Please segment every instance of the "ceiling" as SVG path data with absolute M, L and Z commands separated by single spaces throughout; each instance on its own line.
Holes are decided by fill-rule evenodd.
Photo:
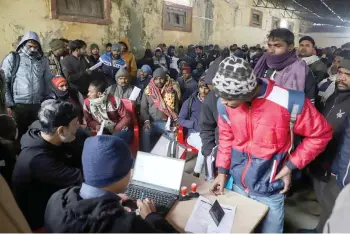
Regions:
M 253 0 L 253 5 L 256 7 L 280 9 L 283 10 L 282 17 L 287 18 L 298 18 L 312 23 L 315 25 L 309 30 L 314 31 L 340 31 L 345 29 L 343 28 L 350 28 L 350 0 Z

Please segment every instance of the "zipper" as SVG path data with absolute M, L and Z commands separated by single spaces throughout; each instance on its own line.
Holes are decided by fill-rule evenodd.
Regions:
M 328 113 L 327 112 L 326 119 L 327 119 L 330 114 L 335 106 L 339 97 L 339 94 L 338 94 L 334 101 L 333 105 Z
M 252 128 L 251 111 L 251 103 L 249 103 L 248 117 L 248 124 L 249 136 L 248 153 L 248 162 L 246 166 L 243 171 L 241 179 L 241 181 L 245 189 L 245 192 L 248 193 L 249 193 L 249 190 L 245 182 L 244 181 L 247 171 L 250 166 L 251 162 L 251 158 L 250 151 L 252 140 Z

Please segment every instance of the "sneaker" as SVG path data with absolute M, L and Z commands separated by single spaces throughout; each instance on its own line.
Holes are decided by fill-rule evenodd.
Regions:
M 194 172 L 193 175 L 195 177 L 199 178 L 200 177 L 200 173 L 198 173 Z

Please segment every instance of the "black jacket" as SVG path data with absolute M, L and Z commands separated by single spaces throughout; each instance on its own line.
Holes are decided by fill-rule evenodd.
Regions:
M 329 76 L 327 70 L 328 70 L 326 65 L 320 60 L 319 60 L 315 62 L 309 65 L 309 66 L 313 73 L 316 79 L 317 84 Z
M 31 129 L 21 138 L 21 152 L 15 166 L 12 179 L 13 192 L 16 200 L 19 206 L 27 220 L 32 230 L 34 230 L 42 227 L 44 223 L 44 213 L 47 202 L 53 193 L 63 188 L 74 185 L 81 184 L 82 180 L 82 174 L 80 169 L 70 166 L 71 162 L 70 157 L 66 152 L 65 146 L 56 146 L 49 143 L 42 138 L 39 129 Z
M 202 142 L 202 154 L 205 156 L 209 156 L 212 151 L 213 148 L 217 145 L 218 135 L 218 130 L 217 123 L 218 119 L 217 102 L 218 99 L 213 91 L 211 91 L 204 100 L 204 101 L 201 108 L 200 117 L 200 135 Z
M 15 150 L 14 143 L 15 142 L 3 139 L 0 139 L 0 174 L 4 177 L 10 188 L 12 184 L 12 175 L 13 171 L 16 161 L 16 154 Z
M 72 188 L 63 189 L 57 192 L 51 197 L 46 209 L 45 216 L 45 232 L 66 233 L 106 233 L 151 233 L 158 232 L 167 233 L 176 231 L 164 218 L 155 213 L 148 215 L 145 220 L 135 214 L 135 212 L 126 212 L 120 202 L 120 198 L 117 196 L 110 196 L 106 195 L 98 198 L 82 199 L 79 194 L 80 190 L 80 187 L 70 187 Z
M 328 144 L 324 152 L 317 157 L 309 166 L 310 172 L 319 179 L 324 181 L 328 181 L 329 176 L 331 172 L 331 167 L 333 162 L 335 158 L 340 152 L 342 147 L 346 147 L 350 149 L 350 145 L 342 145 L 342 139 L 346 130 L 348 122 L 350 118 L 350 92 L 346 92 L 342 93 L 335 92 L 329 97 L 324 105 L 320 108 L 320 112 L 325 116 L 328 122 L 332 125 L 333 129 L 333 136 L 331 140 Z M 350 155 L 346 156 L 350 159 Z

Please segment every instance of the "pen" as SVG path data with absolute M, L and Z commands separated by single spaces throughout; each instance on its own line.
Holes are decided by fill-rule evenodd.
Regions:
M 143 200 L 144 198 L 144 192 L 142 192 L 141 197 L 140 199 Z

